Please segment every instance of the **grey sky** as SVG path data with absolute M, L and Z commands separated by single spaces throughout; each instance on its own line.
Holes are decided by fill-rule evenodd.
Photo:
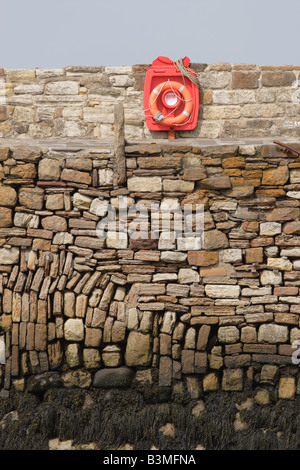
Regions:
M 215 63 L 213 62 L 254 63 L 265 65 L 290 64 L 299 65 L 300 25 L 300 0 L 95 0 L 0 0 L 1 11 L 0 46 L 0 67 L 11 68 L 53 68 L 71 65 L 130 65 L 140 63 L 150 63 L 159 55 L 168 56 L 174 60 L 187 55 L 194 62 Z

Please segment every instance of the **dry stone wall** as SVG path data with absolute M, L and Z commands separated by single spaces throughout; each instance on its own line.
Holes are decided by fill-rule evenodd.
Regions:
M 145 73 L 150 64 L 119 67 L 89 66 L 73 66 L 57 69 L 28 69 L 22 70 L 0 69 L 0 137 L 22 138 L 27 137 L 40 139 L 56 137 L 65 138 L 73 137 L 84 138 L 111 138 L 113 134 L 113 107 L 116 102 L 123 102 L 125 111 L 125 134 L 127 139 L 142 139 L 151 137 L 151 134 L 145 123 L 143 105 L 143 93 Z M 191 64 L 196 72 L 200 82 L 200 108 L 198 124 L 195 130 L 189 132 L 181 133 L 181 137 L 222 138 L 232 138 L 266 136 L 298 136 L 300 123 L 299 114 L 300 93 L 299 88 L 299 66 L 261 66 L 253 64 Z M 162 138 L 166 137 L 166 132 L 151 133 L 153 137 Z
M 114 184 L 115 165 L 113 152 L 109 150 L 98 153 L 94 151 L 64 152 L 25 146 L 0 149 L 0 321 L 0 387 L 3 392 L 11 389 L 41 392 L 52 386 L 81 388 L 146 386 L 146 393 L 188 393 L 192 398 L 221 389 L 225 391 L 259 390 L 258 400 L 268 404 L 270 387 L 276 398 L 293 399 L 300 390 L 298 365 L 292 362 L 292 343 L 300 338 L 299 318 L 300 254 L 300 163 L 299 158 L 283 152 L 273 145 L 200 147 L 167 143 L 159 145 L 130 145 L 125 148 L 127 181 L 121 188 Z M 201 249 L 191 249 L 186 240 L 167 237 L 158 224 L 155 236 L 144 239 L 97 237 L 96 226 L 107 214 L 108 205 L 118 210 L 118 196 L 126 196 L 129 205 L 140 202 L 149 208 L 153 202 L 168 207 L 200 204 L 204 209 L 204 243 Z

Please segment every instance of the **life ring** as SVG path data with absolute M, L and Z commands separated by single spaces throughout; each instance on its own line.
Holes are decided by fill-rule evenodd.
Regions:
M 185 122 L 190 116 L 193 109 L 193 105 L 192 96 L 190 92 L 186 86 L 181 83 L 174 81 L 166 81 L 162 86 L 158 85 L 157 88 L 153 89 L 149 97 L 149 109 L 155 121 L 163 125 L 170 126 L 181 124 Z M 184 110 L 177 116 L 170 117 L 166 117 L 159 111 L 157 103 L 157 99 L 160 93 L 169 89 L 177 90 L 182 96 L 185 104 Z

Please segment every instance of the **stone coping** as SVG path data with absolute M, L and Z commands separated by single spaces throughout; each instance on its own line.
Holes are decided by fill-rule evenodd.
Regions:
M 254 145 L 256 146 L 271 145 L 277 146 L 272 142 L 277 141 L 292 145 L 300 143 L 295 137 L 281 136 L 275 137 L 262 137 L 240 138 L 224 139 L 226 138 L 211 139 L 189 138 L 180 138 L 172 140 L 166 139 L 152 139 L 134 140 L 130 139 L 126 140 L 126 145 L 131 146 L 136 145 L 140 146 L 145 145 L 154 145 L 166 147 L 193 147 L 198 148 L 214 146 L 239 145 Z M 114 145 L 113 140 L 91 139 L 39 139 L 30 139 L 0 138 L 0 147 L 17 147 L 32 146 L 43 147 L 57 151 L 68 151 L 72 152 L 90 148 L 96 152 L 113 149 Z

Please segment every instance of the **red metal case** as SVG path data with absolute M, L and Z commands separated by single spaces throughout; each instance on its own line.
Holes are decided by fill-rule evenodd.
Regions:
M 152 66 L 147 71 L 144 86 L 144 109 L 146 122 L 149 129 L 153 131 L 167 131 L 172 130 L 176 131 L 191 130 L 195 128 L 197 124 L 199 108 L 199 88 L 187 77 L 182 75 L 175 63 L 169 58 L 160 56 L 152 62 Z M 192 98 L 193 107 L 191 115 L 183 124 L 166 125 L 155 121 L 149 109 L 149 98 L 153 89 L 161 87 L 164 82 L 169 81 L 178 82 L 184 85 L 190 93 Z M 157 106 L 159 111 L 165 116 L 170 115 L 173 106 L 169 106 L 165 100 L 167 91 L 163 91 L 157 98 Z M 172 115 L 176 117 L 182 113 L 185 105 L 182 101 L 178 101 L 179 105 L 175 105 L 176 108 Z M 195 76 L 195 71 L 190 68 L 190 59 L 186 56 L 182 61 L 188 72 Z M 172 103 L 172 98 L 169 94 L 169 98 Z M 177 90 L 175 92 L 178 97 Z

